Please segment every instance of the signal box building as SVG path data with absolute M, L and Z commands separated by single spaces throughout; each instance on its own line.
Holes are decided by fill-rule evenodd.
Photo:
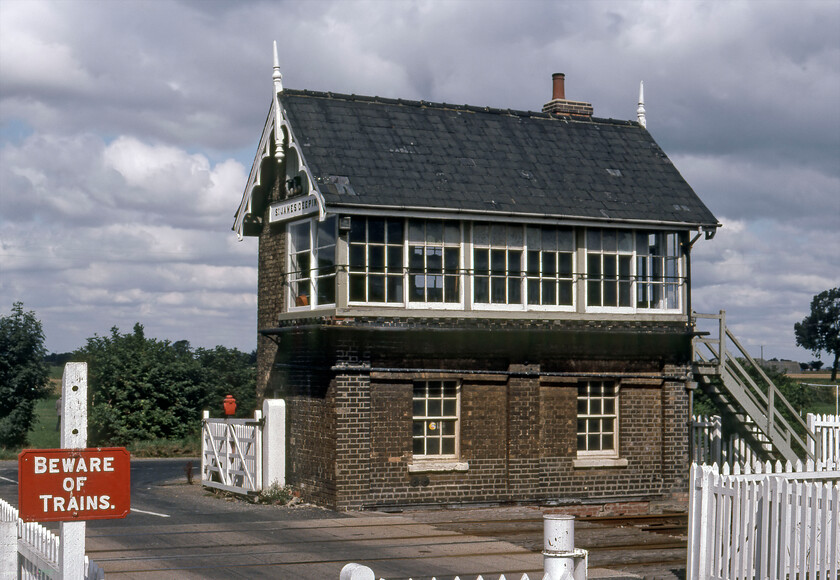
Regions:
M 589 514 L 619 504 L 645 510 L 650 503 L 686 494 L 689 462 L 690 300 L 690 249 L 700 236 L 711 238 L 719 224 L 645 128 L 643 105 L 635 122 L 595 118 L 591 104 L 566 100 L 562 75 L 554 75 L 554 97 L 537 112 L 284 89 L 276 66 L 272 104 L 234 226 L 238 235 L 259 237 L 258 328 L 258 395 L 284 398 L 288 409 L 287 481 L 307 500 L 340 510 L 395 506 L 487 502 L 542 502 Z

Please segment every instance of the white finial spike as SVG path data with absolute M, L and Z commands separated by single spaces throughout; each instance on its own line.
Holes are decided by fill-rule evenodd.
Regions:
M 644 90 L 643 81 L 640 81 L 639 98 L 637 113 L 637 118 L 640 125 L 644 128 L 646 128 L 646 122 L 644 102 Z
M 274 41 L 273 46 L 274 67 L 274 71 L 272 77 L 274 82 L 275 88 L 275 92 L 279 93 L 283 91 L 282 80 L 282 75 L 280 71 L 277 43 L 278 42 Z

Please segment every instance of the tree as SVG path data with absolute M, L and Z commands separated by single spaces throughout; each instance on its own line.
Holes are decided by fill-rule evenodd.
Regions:
M 831 382 L 835 381 L 837 377 L 838 365 L 840 361 L 840 288 L 834 288 L 820 293 L 813 298 L 811 304 L 811 313 L 800 322 L 794 325 L 796 344 L 809 350 L 817 357 L 824 351 L 834 355 L 834 360 L 832 365 Z
M 49 373 L 47 365 L 44 360 L 46 353 L 43 330 L 40 322 L 32 311 L 24 312 L 22 302 L 15 302 L 11 310 L 11 316 L 0 316 L 0 446 L 9 447 L 25 446 L 27 439 L 27 435 L 34 420 L 34 405 L 37 400 L 48 396 Z
M 246 399 L 249 391 L 251 398 L 255 398 L 255 370 L 248 356 L 236 350 L 221 347 L 208 351 L 201 349 L 194 353 L 188 341 L 169 342 L 146 338 L 143 326 L 137 322 L 132 333 L 121 334 L 118 328 L 112 328 L 110 336 L 89 338 L 85 347 L 75 353 L 77 360 L 88 361 L 90 402 L 89 407 L 89 434 L 93 444 L 125 445 L 135 441 L 155 439 L 180 439 L 195 433 L 199 428 L 202 408 L 219 407 L 225 393 Z M 248 412 L 245 405 L 238 406 L 237 414 Z

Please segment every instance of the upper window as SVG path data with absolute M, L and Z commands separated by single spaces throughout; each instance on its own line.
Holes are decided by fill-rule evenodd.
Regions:
M 584 455 L 614 457 L 618 455 L 618 389 L 613 381 L 589 381 L 578 384 L 577 409 L 577 450 L 579 456 Z
M 588 307 L 626 308 L 671 310 L 679 308 L 679 289 L 681 282 L 679 271 L 679 237 L 677 233 L 590 228 L 586 232 L 586 287 Z
M 574 255 L 575 245 L 573 228 L 527 227 L 527 296 L 529 305 L 556 306 L 572 306 L 574 297 L 573 285 L 574 279 Z
M 295 307 L 317 306 L 335 303 L 335 295 L 336 217 L 332 216 L 322 222 L 312 219 L 289 224 L 289 264 L 288 273 L 291 298 Z
M 637 273 L 636 302 L 638 308 L 667 309 L 674 309 L 679 307 L 678 295 L 679 279 L 679 242 L 677 233 L 657 233 L 638 233 L 636 246 L 637 258 Z
M 416 381 L 413 391 L 413 456 L 456 456 L 458 451 L 459 413 L 459 391 L 458 382 L 451 380 Z
M 404 220 L 388 218 L 353 218 L 351 225 L 349 251 L 349 300 L 355 302 L 375 302 L 398 303 L 404 302 Z
M 409 273 L 409 301 L 414 302 L 441 303 L 457 303 L 461 302 L 460 291 L 461 235 L 459 222 L 435 220 L 419 220 L 411 219 L 409 223 L 408 245 Z
M 509 226 L 495 223 L 491 224 L 478 223 L 473 226 L 473 239 L 474 301 L 479 304 L 522 304 L 522 264 L 524 245 L 522 225 Z

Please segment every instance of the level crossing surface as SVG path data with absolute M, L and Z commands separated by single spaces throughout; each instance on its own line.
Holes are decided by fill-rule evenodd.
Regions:
M 496 578 L 503 573 L 509 578 L 518 578 L 524 573 L 539 579 L 543 568 L 541 510 L 527 507 L 442 510 L 409 510 L 395 514 L 372 512 L 339 513 L 312 506 L 291 507 L 256 505 L 212 494 L 198 485 L 198 459 L 133 459 L 131 468 L 132 510 L 126 519 L 90 521 L 87 526 L 87 554 L 104 569 L 109 579 L 269 578 L 311 580 L 334 580 L 347 562 L 360 562 L 372 568 L 378 577 L 390 580 L 439 578 Z M 679 567 L 684 568 L 685 548 L 676 542 L 626 526 L 606 527 L 580 522 L 576 530 L 578 547 L 603 549 L 590 555 L 590 578 L 681 578 Z M 17 504 L 17 462 L 0 462 L 0 497 Z M 644 544 L 659 564 L 651 568 L 637 564 Z M 187 484 L 187 462 L 192 460 L 195 483 Z M 617 546 L 627 546 L 624 554 Z

